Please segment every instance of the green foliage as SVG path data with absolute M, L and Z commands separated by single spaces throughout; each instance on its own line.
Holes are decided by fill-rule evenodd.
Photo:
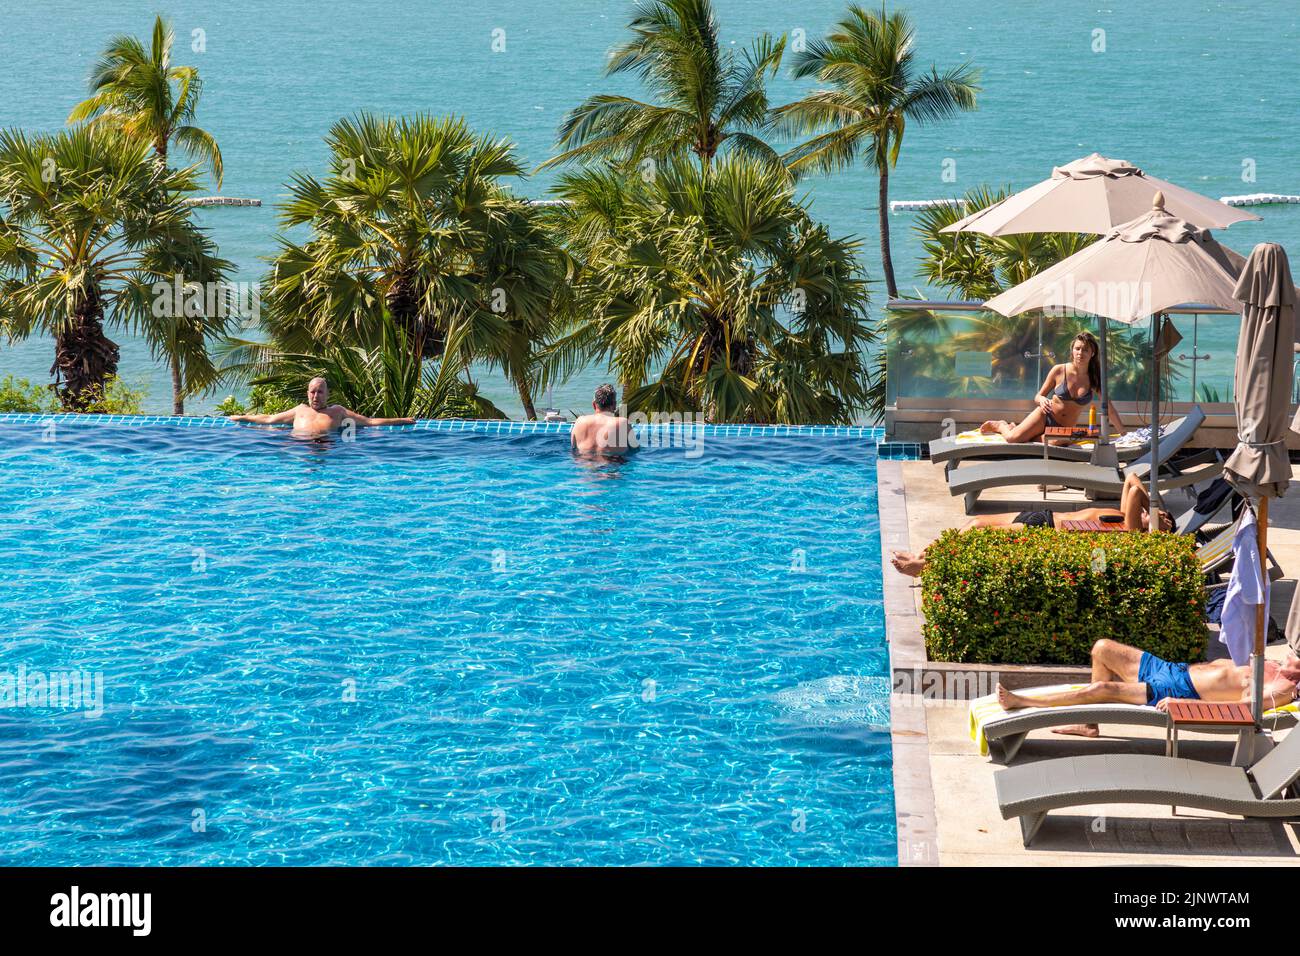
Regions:
M 711 0 L 648 0 L 638 6 L 629 27 L 634 37 L 610 52 L 605 75 L 635 74 L 651 95 L 649 102 L 617 94 L 596 94 L 565 116 L 559 132 L 560 153 L 542 166 L 574 161 L 604 160 L 628 168 L 648 158 L 655 164 L 690 153 L 707 166 L 719 151 L 740 152 L 779 167 L 779 156 L 761 137 L 768 119 L 767 79 L 779 69 L 786 41 L 763 34 L 746 49 L 738 50 L 722 43 Z
M 289 197 L 280 210 L 285 229 L 307 232 L 303 243 L 284 236 L 273 263 L 262 315 L 276 347 L 287 353 L 308 353 L 320 347 L 376 349 L 388 318 L 406 335 L 413 354 L 440 358 L 454 327 L 461 327 L 465 364 L 476 360 L 504 370 L 519 392 L 525 411 L 532 409 L 534 347 L 552 332 L 552 298 L 563 277 L 564 259 L 543 226 L 540 208 L 516 198 L 505 184 L 524 173 L 509 141 L 471 131 L 461 119 L 423 116 L 396 118 L 364 114 L 337 122 L 328 132 L 329 168 L 325 177 L 296 174 L 288 185 Z
M 244 404 L 237 399 L 235 395 L 231 394 L 217 404 L 215 410 L 218 415 L 223 416 L 230 416 L 240 414 L 245 414 L 248 410 Z
M 105 382 L 103 386 L 91 395 L 83 410 L 89 413 L 124 415 L 143 415 L 143 404 L 146 393 L 143 388 L 133 388 L 117 376 L 111 376 Z
M 551 212 L 575 266 L 565 311 L 569 329 L 544 358 L 547 374 L 561 379 L 590 363 L 608 362 L 626 390 L 625 402 L 632 411 L 697 412 L 716 422 L 849 423 L 868 405 L 871 380 L 869 349 L 876 337 L 867 313 L 868 291 L 855 240 L 833 238 L 795 197 L 792 182 L 769 164 L 741 155 L 728 155 L 705 167 L 683 158 L 661 167 L 652 181 L 593 169 L 563 176 L 556 191 L 568 202 Z
M 249 401 L 253 411 L 264 414 L 287 410 L 304 401 L 309 380 L 320 375 L 327 379 L 331 401 L 371 417 L 450 418 L 454 417 L 505 418 L 503 413 L 478 395 L 474 387 L 459 378 L 464 371 L 464 327 L 454 327 L 440 362 L 427 361 L 411 351 L 406 335 L 390 317 L 384 317 L 381 340 L 370 346 L 322 343 L 305 351 L 288 351 L 273 344 L 232 340 L 227 347 L 225 367 L 227 377 L 249 381 L 254 387 Z
M 1088 664 L 1091 645 L 1101 638 L 1116 639 L 1175 662 L 1199 660 L 1205 646 L 1204 584 L 1191 536 L 1118 532 L 1092 534 L 1044 528 L 947 531 L 928 548 L 922 577 L 925 643 L 931 660 L 970 663 L 1030 664 L 1035 663 Z
M 52 413 L 58 411 L 59 404 L 50 387 L 32 384 L 27 378 L 17 379 L 8 374 L 0 383 L 0 413 Z

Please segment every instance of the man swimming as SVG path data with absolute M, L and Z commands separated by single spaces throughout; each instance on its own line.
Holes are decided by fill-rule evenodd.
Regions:
M 610 452 L 623 453 L 630 449 L 631 431 L 628 419 L 617 414 L 616 392 L 612 384 L 603 384 L 596 388 L 592 405 L 594 413 L 581 416 L 575 421 L 571 433 L 571 445 L 574 451 L 585 454 Z
M 307 402 L 287 411 L 274 414 L 246 414 L 229 416 L 230 420 L 261 424 L 283 424 L 292 422 L 294 433 L 300 435 L 318 435 L 341 427 L 344 421 L 350 421 L 359 426 L 377 426 L 415 423 L 413 418 L 373 418 L 361 415 L 343 406 L 329 403 L 327 381 L 321 377 L 316 377 L 309 382 L 307 390 Z
M 1158 710 L 1166 711 L 1168 699 L 1196 699 L 1227 702 L 1251 702 L 1251 666 L 1236 666 L 1229 658 L 1193 664 L 1167 662 L 1149 653 L 1113 640 L 1103 639 L 1096 642 L 1091 650 L 1091 683 L 1079 690 L 1055 691 L 1029 696 L 1011 692 L 998 683 L 997 698 L 1003 708 L 1045 707 L 1100 703 L 1154 704 Z M 1263 698 L 1265 711 L 1295 701 L 1300 680 L 1300 659 L 1289 654 L 1283 663 L 1265 660 Z M 1097 724 L 1082 724 L 1056 729 L 1057 733 L 1096 737 L 1099 733 Z
M 1131 473 L 1126 479 L 1121 495 L 1120 508 L 1085 508 L 1063 515 L 1064 520 L 1111 522 L 1122 524 L 1125 531 L 1146 531 L 1149 527 L 1149 494 L 1138 477 Z M 976 528 L 1003 528 L 1015 530 L 1026 527 L 1056 527 L 1056 516 L 1049 510 L 976 516 L 960 530 L 964 531 Z M 891 564 L 903 574 L 918 578 L 926 566 L 925 551 L 918 554 L 896 550 L 891 555 Z M 1158 509 L 1160 531 L 1173 531 L 1174 523 L 1168 512 Z

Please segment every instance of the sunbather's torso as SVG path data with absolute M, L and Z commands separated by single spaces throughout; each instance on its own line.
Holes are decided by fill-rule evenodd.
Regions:
M 1235 666 L 1229 658 L 1214 661 L 1194 664 L 1187 671 L 1200 698 L 1209 701 L 1241 701 L 1246 699 L 1250 684 L 1250 666 Z M 1291 703 L 1295 696 L 1297 686 L 1279 675 L 1280 667 L 1275 661 L 1265 661 L 1264 680 L 1266 692 L 1265 708 Z M 1270 695 L 1274 697 L 1272 701 L 1266 698 Z

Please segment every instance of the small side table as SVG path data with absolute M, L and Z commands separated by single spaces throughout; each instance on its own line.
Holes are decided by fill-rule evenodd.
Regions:
M 1105 522 L 1093 520 L 1062 519 L 1057 521 L 1056 526 L 1062 530 L 1090 532 L 1096 533 L 1101 532 L 1122 532 L 1126 530 L 1124 522 Z
M 1177 757 L 1179 732 L 1181 728 L 1206 730 L 1217 729 L 1237 730 L 1238 739 L 1230 765 L 1236 766 L 1243 765 L 1239 761 L 1248 758 L 1251 752 L 1251 742 L 1256 728 L 1250 706 L 1242 702 L 1210 702 L 1199 700 L 1170 699 L 1168 703 L 1168 713 L 1169 719 L 1166 736 L 1166 755 Z M 1170 809 L 1176 814 L 1176 806 Z

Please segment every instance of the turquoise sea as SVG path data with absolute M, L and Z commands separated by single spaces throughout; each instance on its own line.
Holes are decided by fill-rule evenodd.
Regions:
M 264 199 L 261 209 L 215 209 L 201 213 L 243 281 L 257 281 L 274 246 L 277 201 L 291 172 L 321 168 L 323 134 L 334 120 L 356 111 L 457 113 L 476 127 L 511 137 L 531 166 L 549 157 L 557 124 L 565 111 L 595 91 L 636 89 L 601 77 L 605 52 L 624 37 L 631 3 L 593 0 L 482 0 L 472 5 L 426 0 L 279 0 L 275 3 L 117 0 L 113 5 L 51 0 L 40 4 L 7 3 L 0 38 L 0 126 L 53 130 L 82 97 L 93 60 L 111 34 L 146 34 L 155 11 L 171 17 L 178 35 L 177 60 L 199 66 L 205 85 L 200 121 L 221 142 L 227 170 L 223 194 Z M 980 111 L 941 125 L 909 129 L 890 195 L 896 200 L 953 196 L 981 183 L 1023 188 L 1047 176 L 1052 167 L 1094 151 L 1134 162 L 1153 174 L 1215 197 L 1252 192 L 1300 193 L 1293 141 L 1300 104 L 1296 51 L 1300 42 L 1300 7 L 1286 0 L 1253 3 L 1147 0 L 1142 3 L 912 0 L 920 57 L 944 67 L 969 59 L 984 71 Z M 761 31 L 818 36 L 843 13 L 844 0 L 809 0 L 796 6 L 776 0 L 716 0 L 725 37 L 742 44 Z M 816 212 L 839 233 L 861 236 L 870 276 L 878 278 L 874 176 L 860 168 L 806 183 Z M 1300 252 L 1300 205 L 1257 208 L 1265 221 L 1236 226 L 1220 237 L 1241 252 L 1266 239 Z M 170 410 L 167 374 L 138 341 L 119 331 L 125 378 L 148 387 L 150 411 Z M 53 351 L 47 339 L 0 347 L 0 371 L 46 381 Z M 1200 328 L 1200 348 L 1216 354 L 1209 379 L 1227 385 L 1237 329 L 1230 318 Z M 920 247 L 910 234 L 911 215 L 894 215 L 894 254 L 900 287 L 925 291 L 912 275 Z M 605 370 L 591 368 L 554 393 L 555 405 L 582 410 Z M 483 390 L 516 416 L 519 405 L 506 385 L 486 375 Z M 771 87 L 774 104 L 794 98 L 803 86 L 782 75 Z M 541 173 L 519 186 L 529 196 L 545 196 L 549 175 Z M 188 403 L 192 413 L 210 408 L 218 396 Z M 504 31 L 505 50 L 493 53 L 493 31 Z

